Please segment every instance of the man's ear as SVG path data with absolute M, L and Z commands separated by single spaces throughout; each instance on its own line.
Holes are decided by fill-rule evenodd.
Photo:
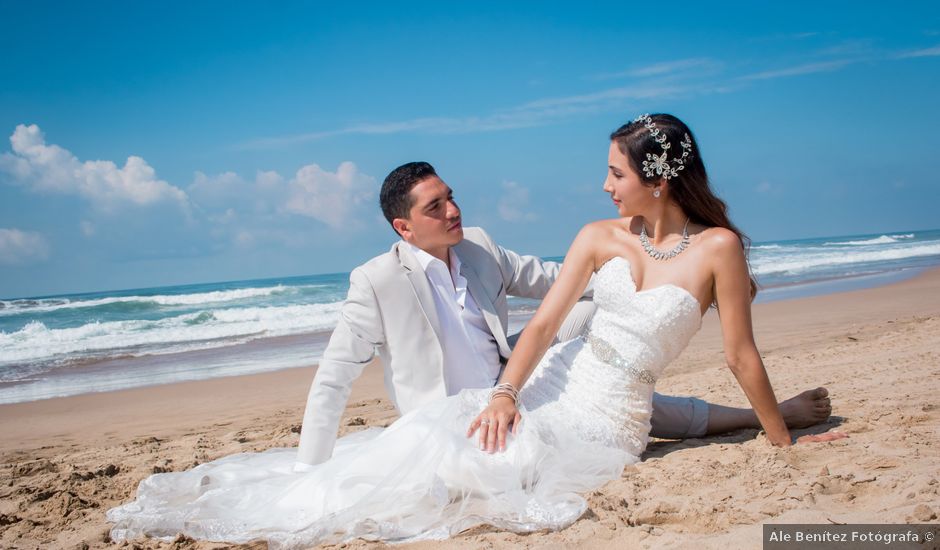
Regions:
M 409 220 L 401 218 L 396 218 L 392 221 L 392 225 L 396 232 L 403 238 L 407 240 L 411 233 L 410 228 L 410 224 Z

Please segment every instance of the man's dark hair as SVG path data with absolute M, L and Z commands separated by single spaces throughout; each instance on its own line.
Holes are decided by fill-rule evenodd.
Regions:
M 437 175 L 435 169 L 428 162 L 410 162 L 396 168 L 388 174 L 383 183 L 380 194 L 380 204 L 383 214 L 390 224 L 397 218 L 407 219 L 414 202 L 410 192 L 415 185 L 426 178 Z

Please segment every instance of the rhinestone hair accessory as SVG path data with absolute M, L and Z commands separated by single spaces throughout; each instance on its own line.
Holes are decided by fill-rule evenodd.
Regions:
M 682 150 L 681 156 L 677 156 L 671 160 L 666 159 L 672 144 L 667 140 L 666 135 L 657 128 L 648 112 L 636 118 L 633 122 L 642 122 L 653 138 L 662 147 L 662 154 L 658 156 L 650 153 L 646 154 L 647 161 L 643 161 L 643 170 L 647 178 L 658 176 L 667 179 L 678 177 L 678 172 L 684 169 L 686 162 L 690 160 L 690 153 L 692 146 L 691 139 L 688 133 L 684 133 L 684 138 L 680 143 Z

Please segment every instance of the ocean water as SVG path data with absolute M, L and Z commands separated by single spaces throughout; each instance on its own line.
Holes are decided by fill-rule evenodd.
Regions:
M 62 396 L 311 365 L 317 362 L 336 323 L 348 286 L 348 273 L 310 276 L 0 300 L 0 404 Z M 932 230 L 756 243 L 751 246 L 750 264 L 761 286 L 760 301 L 811 295 L 880 284 L 940 263 L 940 230 Z M 520 329 L 539 303 L 532 300 L 510 299 L 512 331 Z

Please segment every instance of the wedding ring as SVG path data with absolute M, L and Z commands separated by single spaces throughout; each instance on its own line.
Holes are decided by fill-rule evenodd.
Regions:
M 482 419 L 481 421 L 481 425 L 488 425 L 490 424 L 490 420 L 486 419 Z

